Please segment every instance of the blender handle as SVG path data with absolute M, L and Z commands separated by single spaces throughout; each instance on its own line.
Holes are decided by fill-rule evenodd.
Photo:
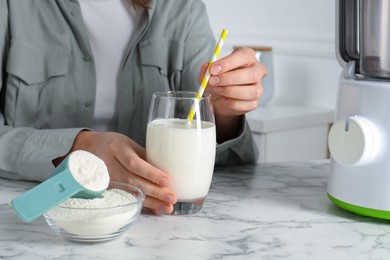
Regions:
M 336 55 L 339 63 L 343 68 L 349 61 L 356 61 L 356 66 L 360 65 L 359 64 L 360 53 L 359 48 L 359 0 L 336 0 Z M 357 71 L 359 70 L 357 66 Z

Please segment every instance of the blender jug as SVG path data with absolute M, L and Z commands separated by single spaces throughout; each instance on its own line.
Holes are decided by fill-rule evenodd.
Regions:
M 389 0 L 360 0 L 361 7 L 360 28 L 361 36 L 360 47 L 361 45 L 360 56 L 360 73 L 368 77 L 390 79 L 390 40 L 389 23 L 390 5 Z
M 390 79 L 390 73 L 390 0 L 336 0 L 337 13 L 336 17 L 337 21 L 337 30 L 336 53 L 338 60 L 343 68 L 347 63 L 351 61 L 355 61 L 355 73 L 371 78 L 375 78 Z

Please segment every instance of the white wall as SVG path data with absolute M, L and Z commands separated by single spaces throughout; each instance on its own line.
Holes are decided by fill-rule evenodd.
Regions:
M 224 46 L 223 54 L 227 54 L 237 45 L 265 45 L 273 47 L 275 90 L 274 99 L 297 103 L 334 108 L 337 94 L 337 82 L 341 69 L 335 58 L 335 0 L 203 0 L 206 5 L 214 34 L 217 39 L 223 27 L 230 31 Z

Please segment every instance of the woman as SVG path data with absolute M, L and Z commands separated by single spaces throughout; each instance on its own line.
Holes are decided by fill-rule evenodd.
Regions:
M 70 152 L 79 149 L 90 151 L 104 160 L 109 170 L 111 180 L 137 184 L 147 195 L 143 206 L 157 212 L 170 213 L 176 200 L 175 194 L 168 188 L 170 180 L 165 173 L 146 162 L 144 151 L 147 113 L 152 93 L 159 90 L 197 90 L 201 78 L 204 74 L 215 44 L 210 28 L 203 3 L 196 0 L 185 1 L 177 0 L 133 0 L 132 4 L 124 0 L 70 0 L 44 1 L 38 0 L 22 1 L 0 0 L 0 51 L 1 55 L 0 110 L 0 176 L 7 178 L 41 181 L 49 178 L 54 167 Z M 212 94 L 217 128 L 217 165 L 255 163 L 257 154 L 249 129 L 244 117 L 245 113 L 255 108 L 262 91 L 260 80 L 266 75 L 266 69 L 256 61 L 253 50 L 240 49 L 214 63 L 210 70 L 212 75 L 206 90 Z

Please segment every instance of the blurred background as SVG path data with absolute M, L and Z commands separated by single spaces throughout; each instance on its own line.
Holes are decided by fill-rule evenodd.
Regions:
M 260 107 L 248 115 L 250 124 L 261 154 L 258 162 L 324 159 L 329 157 L 327 146 L 327 136 L 330 125 L 332 125 L 338 87 L 337 83 L 341 68 L 336 59 L 335 52 L 335 1 L 323 0 L 245 0 L 241 1 L 233 0 L 203 0 L 206 5 L 214 35 L 218 38 L 222 28 L 229 29 L 229 34 L 222 51 L 222 55 L 229 54 L 236 46 L 250 46 L 263 50 L 260 57 L 270 73 L 263 82 L 266 96 L 264 100 L 260 99 Z

